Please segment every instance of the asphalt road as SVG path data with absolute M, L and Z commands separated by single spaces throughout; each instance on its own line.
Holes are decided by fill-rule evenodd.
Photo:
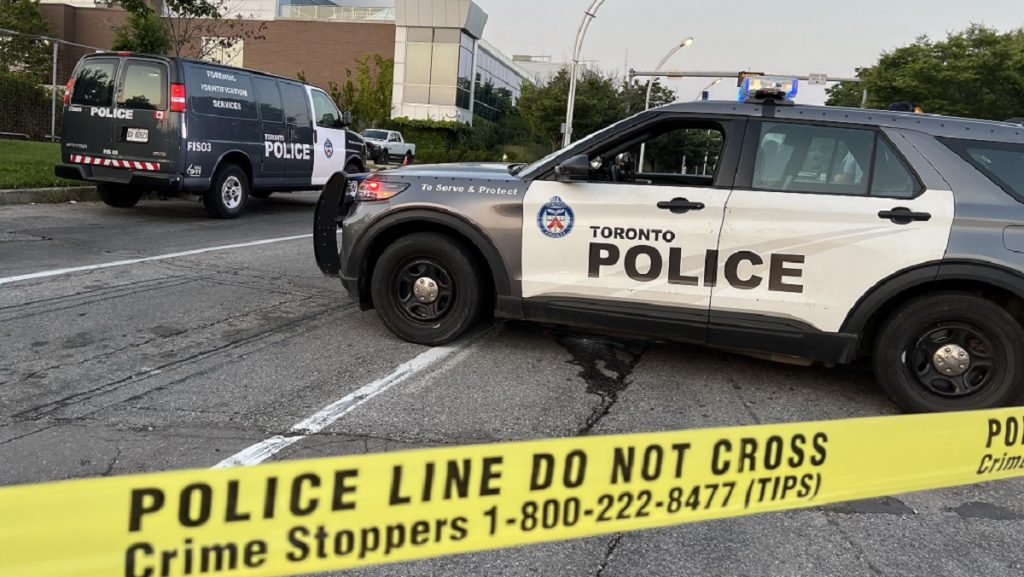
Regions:
M 336 280 L 322 277 L 314 264 L 310 238 L 300 238 L 0 284 L 0 485 L 211 466 L 253 444 L 286 431 L 296 423 L 428 351 L 390 336 L 372 312 L 359 312 Z M 381 452 L 430 446 L 891 414 L 896 411 L 863 368 L 798 368 L 698 348 L 601 338 L 520 323 L 497 323 L 458 343 L 449 355 L 357 407 L 331 425 L 276 454 L 275 459 Z M 742 518 L 381 567 L 345 575 L 585 575 L 589 576 L 762 575 L 1024 575 L 1024 481 L 1008 481 L 823 508 Z M 208 219 L 198 202 L 149 200 L 126 212 L 91 204 L 0 207 L 0 278 L 308 234 L 316 195 L 301 194 L 255 202 L 245 217 L 231 222 Z

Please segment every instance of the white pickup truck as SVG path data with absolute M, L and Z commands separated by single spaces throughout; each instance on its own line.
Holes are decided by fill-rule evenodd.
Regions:
M 365 129 L 360 134 L 365 140 L 367 147 L 367 155 L 378 164 L 386 164 L 392 161 L 396 161 L 411 165 L 415 157 L 416 144 L 405 142 L 401 133 L 396 131 L 376 129 Z

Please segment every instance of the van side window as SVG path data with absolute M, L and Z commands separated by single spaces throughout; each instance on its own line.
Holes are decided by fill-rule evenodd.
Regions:
M 257 96 L 260 106 L 260 113 L 263 121 L 274 122 L 283 122 L 283 110 L 281 97 L 275 80 L 256 76 L 254 79 L 254 84 Z
M 75 78 L 71 104 L 78 105 L 104 107 L 110 107 L 112 103 L 114 77 L 118 62 L 116 59 L 89 59 L 83 61 L 81 69 Z
M 312 90 L 312 98 L 314 110 L 314 117 L 318 126 L 329 128 L 340 128 L 340 117 L 336 106 L 332 100 L 324 93 L 318 90 Z
M 148 110 L 166 110 L 167 74 L 166 69 L 162 64 L 134 61 L 129 60 L 122 69 L 118 92 L 118 107 Z
M 302 86 L 295 84 L 281 82 L 280 87 L 284 102 L 284 108 L 286 120 L 289 124 L 308 126 L 310 125 L 310 116 L 306 91 Z

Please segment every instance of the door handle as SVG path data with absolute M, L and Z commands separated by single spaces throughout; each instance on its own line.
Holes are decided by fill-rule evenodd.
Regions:
M 915 221 L 929 221 L 932 214 L 924 212 L 916 212 L 904 207 L 899 207 L 886 211 L 879 211 L 878 218 L 891 220 L 894 224 L 905 225 Z
M 683 214 L 688 212 L 691 210 L 699 211 L 704 209 L 705 207 L 704 203 L 698 202 L 691 202 L 684 198 L 675 198 L 670 201 L 661 201 L 656 204 L 659 209 L 668 210 L 674 214 Z

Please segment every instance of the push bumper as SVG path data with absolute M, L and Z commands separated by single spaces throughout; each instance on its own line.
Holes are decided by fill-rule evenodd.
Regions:
M 123 169 L 75 164 L 62 164 L 55 165 L 54 172 L 57 177 L 69 179 L 112 184 L 145 190 L 168 191 L 178 191 L 182 190 L 183 179 L 181 175 L 173 174 L 137 171 L 130 169 Z

